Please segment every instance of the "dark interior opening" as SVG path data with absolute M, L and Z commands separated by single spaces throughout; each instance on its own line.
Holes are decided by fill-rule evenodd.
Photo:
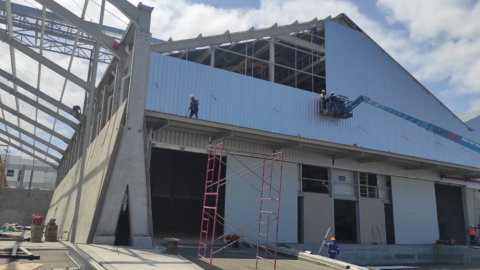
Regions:
M 335 237 L 338 242 L 345 243 L 357 243 L 357 217 L 356 203 L 355 201 L 339 200 L 334 200 L 334 207 L 335 229 Z
M 128 246 L 129 244 L 130 232 L 130 225 L 129 208 L 128 199 L 126 200 L 125 201 L 125 197 L 122 204 L 122 207 L 117 224 L 115 235 L 115 240 L 114 245 L 119 246 Z M 128 194 L 128 185 L 127 188 L 126 194 Z
M 394 222 L 393 211 L 393 205 L 390 203 L 386 203 L 384 209 L 385 207 L 385 214 L 386 234 L 386 240 L 387 244 L 395 244 Z
M 304 206 L 304 197 L 298 197 L 297 210 L 297 239 L 298 243 L 303 243 L 304 241 L 303 232 L 303 228 L 304 220 L 303 222 L 304 216 L 303 218 Z
M 165 237 L 172 237 L 187 240 L 198 240 L 200 233 L 207 167 L 207 163 L 208 155 L 188 152 L 153 148 L 151 156 L 151 179 L 152 213 L 154 235 L 156 239 L 162 239 Z M 225 185 L 220 186 L 218 202 L 218 214 L 224 217 L 225 195 Z M 223 179 L 227 170 L 225 165 L 216 160 L 215 167 L 222 166 L 220 178 Z M 223 234 L 223 227 L 217 222 L 215 230 L 217 235 Z M 215 205 L 215 196 L 208 196 L 207 205 Z M 209 227 L 210 234 L 214 225 L 211 221 Z M 213 179 L 217 179 L 218 175 L 216 172 Z M 224 164 L 227 160 L 223 158 Z
M 440 184 L 435 184 L 435 189 L 437 212 L 440 239 L 455 239 L 457 244 L 467 244 L 466 234 L 467 228 L 465 225 L 463 201 L 462 196 L 462 191 L 460 187 Z

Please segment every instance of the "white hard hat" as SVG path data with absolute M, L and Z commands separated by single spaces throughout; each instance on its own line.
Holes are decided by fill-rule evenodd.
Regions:
M 192 94 L 191 93 L 190 98 L 193 98 L 195 96 Z

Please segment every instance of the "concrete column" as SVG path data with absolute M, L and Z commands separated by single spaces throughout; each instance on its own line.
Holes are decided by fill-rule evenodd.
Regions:
M 101 111 L 100 125 L 100 129 L 101 131 L 106 124 L 108 118 L 107 115 L 108 101 L 109 97 L 113 94 L 113 90 L 111 86 L 109 85 L 107 86 L 105 86 L 103 90 L 102 97 L 101 106 L 102 104 Z
M 113 97 L 112 106 L 110 114 L 110 118 L 118 109 L 120 104 L 121 86 L 121 81 L 122 77 L 126 74 L 123 70 L 123 62 L 118 61 L 116 65 L 116 69 L 115 76 L 113 83 Z
M 271 82 L 275 82 L 275 39 L 276 38 L 272 37 L 270 45 L 269 54 L 269 79 Z
M 211 50 L 210 59 L 210 65 L 211 67 L 215 67 L 215 55 L 216 49 L 215 47 L 211 47 L 210 50 Z
M 93 105 L 93 111 L 91 125 L 90 130 L 91 130 L 90 134 L 89 143 L 93 143 L 92 142 L 96 137 L 98 124 L 99 118 L 99 114 L 101 111 L 102 107 L 101 100 L 96 100 L 98 101 Z M 100 91 L 96 90 L 99 92 L 99 99 L 103 96 L 100 92 Z
M 19 186 L 18 186 L 19 188 L 23 188 L 23 185 L 25 173 L 26 165 L 23 165 L 21 170 L 20 173 L 20 177 Z
M 149 225 L 148 213 L 151 207 L 148 202 L 146 174 L 145 140 L 144 129 L 146 96 L 150 54 L 151 33 L 149 29 L 150 15 L 151 10 L 141 8 L 140 12 L 142 18 L 138 28 L 135 32 L 133 49 L 131 50 L 132 58 L 130 85 L 131 92 L 128 96 L 125 121 L 125 126 L 105 199 L 92 243 L 114 244 L 116 227 L 122 205 L 123 195 L 128 184 L 129 190 L 130 241 L 131 246 L 142 248 L 151 248 L 152 240 L 149 230 Z

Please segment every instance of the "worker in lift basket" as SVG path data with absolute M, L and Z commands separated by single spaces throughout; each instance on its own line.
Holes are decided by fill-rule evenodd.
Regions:
M 339 255 L 340 251 L 340 250 L 337 244 L 336 245 L 336 241 L 335 237 L 332 237 L 330 243 L 327 242 L 325 237 L 323 244 L 324 245 L 328 247 L 328 254 L 329 258 L 335 259 L 336 255 Z
M 474 225 L 471 225 L 468 231 L 469 231 L 470 239 L 470 243 L 471 245 L 475 245 L 476 243 L 476 233 Z
M 326 92 L 327 91 L 323 90 L 321 92 L 321 112 L 324 112 L 326 109 L 326 105 L 327 101 Z
M 190 119 L 194 114 L 198 120 L 198 111 L 199 101 L 195 99 L 194 95 L 192 94 L 191 93 L 190 98 L 191 100 L 189 109 L 190 111 Z
M 334 110 L 335 113 L 337 110 L 336 102 L 337 98 L 334 93 L 335 92 L 331 92 L 331 95 L 328 97 L 329 107 L 328 109 L 330 110 Z

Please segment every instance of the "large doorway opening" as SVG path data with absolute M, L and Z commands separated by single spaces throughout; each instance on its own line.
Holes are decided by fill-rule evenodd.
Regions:
M 394 225 L 393 206 L 391 203 L 385 203 L 385 215 L 386 235 L 386 243 L 389 244 L 395 244 L 395 238 Z
M 357 205 L 356 201 L 340 200 L 334 200 L 334 208 L 335 230 L 335 237 L 338 242 L 345 243 L 357 243 Z
M 184 240 L 198 240 L 200 235 L 200 230 L 202 215 L 208 155 L 204 154 L 172 150 L 153 148 L 151 156 L 150 169 L 153 229 L 155 239 L 162 240 L 166 237 L 172 237 Z M 225 185 L 220 187 L 218 202 L 218 214 L 224 217 L 225 195 Z M 216 166 L 222 166 L 222 172 L 220 177 L 224 179 L 226 171 L 224 157 L 222 165 L 217 159 Z M 216 234 L 221 235 L 224 227 L 217 223 L 216 226 Z M 214 202 L 207 202 L 208 205 L 214 204 Z M 211 201 L 215 196 L 209 196 Z
M 457 244 L 468 244 L 466 237 L 466 232 L 467 228 L 465 225 L 464 210 L 462 192 L 461 187 L 448 185 L 435 184 L 435 191 L 438 223 L 440 239 L 455 239 Z

